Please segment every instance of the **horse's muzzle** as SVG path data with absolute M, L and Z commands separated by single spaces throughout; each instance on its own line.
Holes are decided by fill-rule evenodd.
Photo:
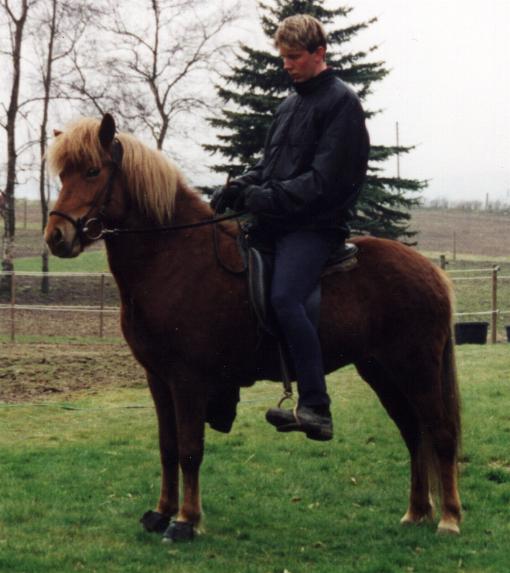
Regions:
M 52 254 L 61 258 L 71 258 L 76 257 L 82 252 L 83 248 L 77 234 L 77 232 L 73 225 L 66 221 L 60 221 L 57 223 L 50 221 L 46 228 L 44 238 Z

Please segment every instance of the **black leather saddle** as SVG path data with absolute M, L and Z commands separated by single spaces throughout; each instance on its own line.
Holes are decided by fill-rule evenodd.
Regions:
M 272 335 L 277 336 L 276 320 L 269 300 L 269 296 L 273 266 L 273 252 L 259 249 L 253 246 L 246 246 L 245 257 L 247 263 L 250 301 L 251 306 L 261 328 Z M 322 274 L 324 276 L 337 272 L 344 272 L 354 268 L 357 264 L 356 256 L 358 249 L 354 244 L 346 242 L 339 245 L 326 264 Z M 305 306 L 306 312 L 313 324 L 318 327 L 320 315 L 321 291 L 321 283 L 319 282 L 307 300 Z

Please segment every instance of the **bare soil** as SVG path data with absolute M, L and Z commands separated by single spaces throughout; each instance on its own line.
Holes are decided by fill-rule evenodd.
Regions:
M 451 209 L 444 210 L 424 209 L 417 209 L 412 211 L 411 228 L 419 232 L 416 237 L 418 250 L 439 253 L 452 253 L 454 248 L 454 240 L 457 254 L 484 255 L 490 257 L 510 256 L 510 214 L 504 212 L 466 211 Z
M 12 403 L 16 402 L 37 401 L 58 394 L 66 395 L 85 390 L 100 390 L 108 387 L 131 387 L 146 385 L 144 371 L 135 360 L 125 344 L 98 345 L 12 344 L 0 344 L 0 402 Z

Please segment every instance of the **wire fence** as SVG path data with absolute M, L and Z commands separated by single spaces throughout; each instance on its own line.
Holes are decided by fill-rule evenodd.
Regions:
M 47 338 L 72 337 L 83 339 L 88 337 L 122 341 L 119 322 L 120 306 L 116 285 L 111 273 L 57 272 L 0 272 L 0 282 L 3 286 L 0 302 L 0 335 L 13 342 L 22 340 L 27 337 L 43 337 Z M 469 294 L 469 283 L 485 283 L 489 288 L 489 294 L 481 304 L 486 308 L 474 310 L 476 301 L 468 305 L 469 309 L 454 313 L 455 318 L 462 322 L 468 317 L 487 317 L 490 328 L 490 341 L 494 343 L 505 338 L 503 329 L 505 317 L 510 315 L 510 275 L 502 274 L 499 265 L 491 267 L 447 270 L 456 292 L 462 288 Z M 503 304 L 509 307 L 500 308 L 500 290 L 506 288 Z M 42 292 L 44 280 L 48 291 Z M 510 335 L 508 324 L 506 337 Z
M 505 296 L 509 292 L 510 280 L 510 275 L 501 274 L 501 267 L 495 264 L 491 267 L 462 269 L 452 269 L 447 271 L 454 285 L 459 284 L 466 285 L 469 289 L 469 283 L 485 283 L 490 286 L 490 300 L 487 301 L 489 307 L 487 310 L 459 312 L 455 313 L 455 317 L 462 319 L 465 317 L 487 317 L 489 321 L 490 331 L 490 339 L 493 344 L 498 341 L 500 329 L 500 324 L 506 317 L 510 315 L 510 297 L 506 296 L 504 298 L 503 305 L 509 304 L 508 308 L 500 308 L 501 301 L 500 296 L 502 288 L 506 287 L 505 292 Z M 506 338 L 510 342 L 510 325 L 506 325 Z M 441 267 L 446 270 L 445 258 L 441 257 Z M 473 274 L 478 275 L 478 273 L 485 273 L 480 276 L 457 276 L 460 275 Z M 460 288 L 456 287 L 454 291 L 458 292 Z

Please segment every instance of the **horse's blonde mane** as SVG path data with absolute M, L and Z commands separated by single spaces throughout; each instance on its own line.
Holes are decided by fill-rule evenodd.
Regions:
M 161 152 L 148 147 L 131 135 L 119 132 L 117 136 L 123 147 L 122 171 L 129 192 L 141 210 L 161 223 L 166 222 L 171 219 L 177 188 L 184 178 L 177 167 Z M 109 159 L 98 138 L 100 121 L 93 118 L 84 118 L 69 125 L 65 131 L 56 136 L 47 153 L 47 160 L 50 171 L 56 175 L 67 169 L 86 169 L 92 167 L 97 167 Z

